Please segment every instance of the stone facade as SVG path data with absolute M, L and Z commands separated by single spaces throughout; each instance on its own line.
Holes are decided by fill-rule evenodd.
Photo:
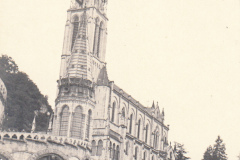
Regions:
M 164 111 L 159 108 L 158 104 L 154 104 L 150 107 L 145 107 L 119 87 L 112 81 L 109 81 L 105 62 L 107 29 L 107 0 L 72 0 L 70 8 L 67 13 L 67 22 L 66 22 L 59 80 L 58 81 L 58 92 L 54 114 L 51 118 L 49 125 L 49 134 L 31 133 L 18 133 L 4 132 L 0 134 L 0 158 L 5 159 L 48 160 L 50 159 L 59 160 L 86 160 L 90 159 L 95 160 L 133 160 L 175 160 L 173 150 L 168 141 L 168 136 L 169 126 L 164 124 Z
M 44 134 L 34 133 L 12 132 L 0 132 L 0 159 L 7 160 L 46 160 L 42 157 L 49 155 L 56 155 L 61 158 L 55 160 L 73 160 L 90 159 L 90 148 L 91 144 L 85 141 L 78 139 L 50 135 Z
M 0 129 L 1 127 L 4 116 L 4 109 L 6 104 L 7 96 L 7 90 L 5 86 L 5 85 L 1 79 L 0 77 Z

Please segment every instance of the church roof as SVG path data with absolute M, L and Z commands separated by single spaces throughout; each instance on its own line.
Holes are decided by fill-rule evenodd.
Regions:
M 104 66 L 100 71 L 97 81 L 97 85 L 100 86 L 108 86 L 109 84 L 108 74 L 107 73 L 106 66 Z
M 129 94 L 119 87 L 113 82 L 113 90 L 114 90 L 118 93 L 122 95 L 122 97 L 126 99 L 131 102 L 131 103 L 147 113 L 152 116 L 159 120 L 159 121 L 163 123 L 164 117 L 164 113 L 161 114 L 160 109 L 157 102 L 156 106 L 154 102 L 153 101 L 152 107 L 146 107 L 140 103 L 130 95 Z M 106 66 L 104 66 L 100 71 L 97 81 L 97 85 L 100 86 L 111 86 L 110 81 L 109 82 Z
M 153 103 L 152 107 L 146 107 L 143 105 L 138 101 L 132 97 L 127 93 L 115 84 L 114 83 L 113 88 L 114 90 L 119 93 L 126 99 L 130 101 L 133 105 L 138 106 L 138 108 L 144 111 L 150 115 L 154 117 L 159 120 L 159 121 L 163 123 L 164 117 L 165 116 L 161 114 L 158 104 L 157 105 L 156 107 L 154 103 Z

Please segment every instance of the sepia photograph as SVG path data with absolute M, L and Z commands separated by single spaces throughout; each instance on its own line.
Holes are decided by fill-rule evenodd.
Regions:
M 0 160 L 240 160 L 240 0 L 90 0 L 0 0 Z

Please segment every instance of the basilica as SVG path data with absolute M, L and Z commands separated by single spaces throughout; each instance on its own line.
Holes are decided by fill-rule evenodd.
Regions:
M 150 107 L 145 107 L 141 103 L 112 81 L 109 80 L 105 61 L 107 33 L 107 0 L 72 0 L 71 5 L 67 12 L 67 19 L 66 21 L 59 79 L 58 84 L 56 103 L 54 114 L 50 120 L 48 133 L 0 132 L 0 159 L 7 160 L 74 160 L 175 160 L 175 154 L 172 147 L 169 142 L 168 138 L 169 126 L 164 124 L 165 115 L 164 110 L 160 110 L 158 104 L 154 104 Z

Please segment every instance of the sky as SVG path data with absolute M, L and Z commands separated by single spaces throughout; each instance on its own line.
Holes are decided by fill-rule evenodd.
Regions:
M 203 158 L 203 154 L 208 146 L 213 144 L 219 134 L 226 145 L 226 152 L 230 160 L 236 160 L 240 152 L 240 0 L 234 0 L 115 0 L 108 0 L 108 36 L 106 60 L 109 79 L 113 81 L 145 106 L 151 106 L 153 100 L 159 104 L 160 108 L 164 108 L 165 114 L 165 124 L 170 124 L 169 139 L 184 144 L 189 156 L 194 160 L 199 160 Z M 25 71 L 37 85 L 44 95 L 48 95 L 50 103 L 53 107 L 56 96 L 57 84 L 56 82 L 59 76 L 64 30 L 66 19 L 66 12 L 70 5 L 70 0 L 20 0 L 0 0 L 0 54 L 7 54 L 15 60 L 21 71 Z

